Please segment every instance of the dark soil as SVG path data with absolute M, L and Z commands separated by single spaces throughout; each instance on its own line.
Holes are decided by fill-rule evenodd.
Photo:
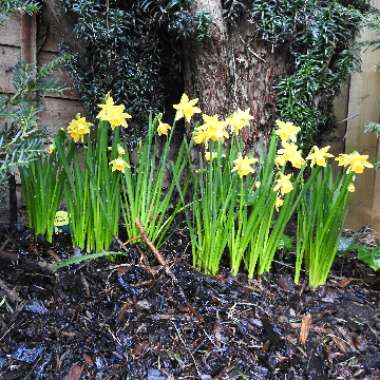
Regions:
M 52 274 L 42 267 L 30 265 L 31 262 L 49 262 L 72 253 L 62 250 L 63 243 L 59 242 L 52 248 L 32 243 L 31 238 L 20 242 L 17 236 L 7 235 L 10 240 L 1 239 L 2 250 L 15 255 L 15 261 L 0 260 L 0 279 L 18 293 L 20 300 L 13 302 L 9 300 L 0 307 L 0 379 L 46 380 L 51 379 L 146 379 L 153 380 L 178 379 L 380 379 L 380 286 L 372 272 L 349 255 L 338 259 L 328 285 L 312 292 L 303 284 L 295 286 L 292 281 L 292 257 L 282 257 L 275 263 L 272 273 L 266 278 L 249 282 L 243 276 L 237 280 L 224 271 L 218 278 L 211 278 L 194 271 L 188 264 L 189 258 L 182 238 L 178 236 L 163 251 L 191 306 L 187 305 L 178 288 L 159 266 L 141 264 L 141 254 L 131 249 L 128 263 L 102 262 L 83 264 Z

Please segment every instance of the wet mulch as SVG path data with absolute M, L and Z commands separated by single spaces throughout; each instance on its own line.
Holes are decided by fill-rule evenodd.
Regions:
M 372 272 L 349 255 L 337 260 L 334 270 L 326 287 L 311 292 L 304 283 L 296 286 L 292 283 L 292 260 L 285 257 L 279 259 L 269 277 L 248 282 L 244 277 L 235 280 L 226 271 L 217 278 L 211 278 L 194 271 L 187 263 L 189 256 L 182 253 L 186 245 L 178 237 L 166 248 L 165 253 L 191 307 L 184 301 L 178 288 L 159 266 L 142 265 L 139 252 L 131 251 L 129 263 L 101 262 L 80 265 L 52 274 L 40 267 L 26 264 L 39 261 L 50 262 L 62 255 L 60 243 L 53 248 L 28 245 L 18 252 L 19 261 L 0 261 L 0 279 L 15 288 L 20 296 L 19 302 L 3 304 L 0 309 L 0 379 L 46 380 L 51 379 L 147 379 L 151 380 L 184 379 L 380 379 L 380 281 Z

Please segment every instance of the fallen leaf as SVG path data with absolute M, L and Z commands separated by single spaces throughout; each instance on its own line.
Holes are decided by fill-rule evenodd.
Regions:
M 307 314 L 303 317 L 301 325 L 299 338 L 299 342 L 303 345 L 306 343 L 309 333 L 312 320 L 311 315 L 312 314 Z
M 70 369 L 69 372 L 67 376 L 67 380 L 80 380 L 80 378 L 82 374 L 83 370 L 83 366 L 79 366 L 78 364 L 74 364 Z
M 341 288 L 346 288 L 352 281 L 352 279 L 350 278 L 345 278 L 338 282 L 338 286 Z

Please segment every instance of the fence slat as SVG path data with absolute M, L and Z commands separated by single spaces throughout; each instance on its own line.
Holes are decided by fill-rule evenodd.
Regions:
M 369 121 L 380 122 L 380 106 L 379 102 L 380 90 L 380 75 L 375 66 L 380 63 L 380 50 L 367 49 L 362 52 L 362 71 L 358 73 L 353 74 L 350 85 L 348 115 L 356 116 L 348 120 L 345 147 L 345 151 L 349 153 L 356 150 L 363 154 L 369 154 L 371 162 L 375 159 L 379 151 L 379 143 L 377 138 L 372 134 L 365 133 L 365 128 Z M 353 195 L 352 204 L 348 217 L 347 223 L 347 227 L 357 229 L 368 224 L 372 224 L 380 233 L 380 177 L 375 170 L 368 170 L 363 174 L 358 176 L 356 182 L 356 191 Z M 376 38 L 376 34 L 372 31 L 366 29 L 361 36 L 361 41 L 367 41 Z M 380 0 L 375 0 L 374 5 L 380 8 Z

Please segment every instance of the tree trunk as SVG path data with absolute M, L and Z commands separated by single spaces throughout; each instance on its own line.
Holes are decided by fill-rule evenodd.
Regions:
M 233 26 L 228 25 L 223 17 L 223 12 L 221 0 L 194 0 L 192 6 L 192 12 L 208 11 L 213 20 L 209 36 L 202 41 L 188 41 L 185 47 L 185 83 L 186 91 L 190 96 L 199 98 L 202 110 L 208 114 L 219 114 L 226 116 L 239 107 L 243 109 L 249 108 L 254 118 L 251 122 L 250 127 L 243 130 L 243 137 L 248 146 L 252 146 L 258 138 L 267 136 L 273 123 L 276 112 L 276 103 L 275 86 L 280 78 L 286 76 L 290 69 L 288 53 L 284 50 L 275 49 L 259 40 L 255 31 L 255 25 L 246 19 Z

